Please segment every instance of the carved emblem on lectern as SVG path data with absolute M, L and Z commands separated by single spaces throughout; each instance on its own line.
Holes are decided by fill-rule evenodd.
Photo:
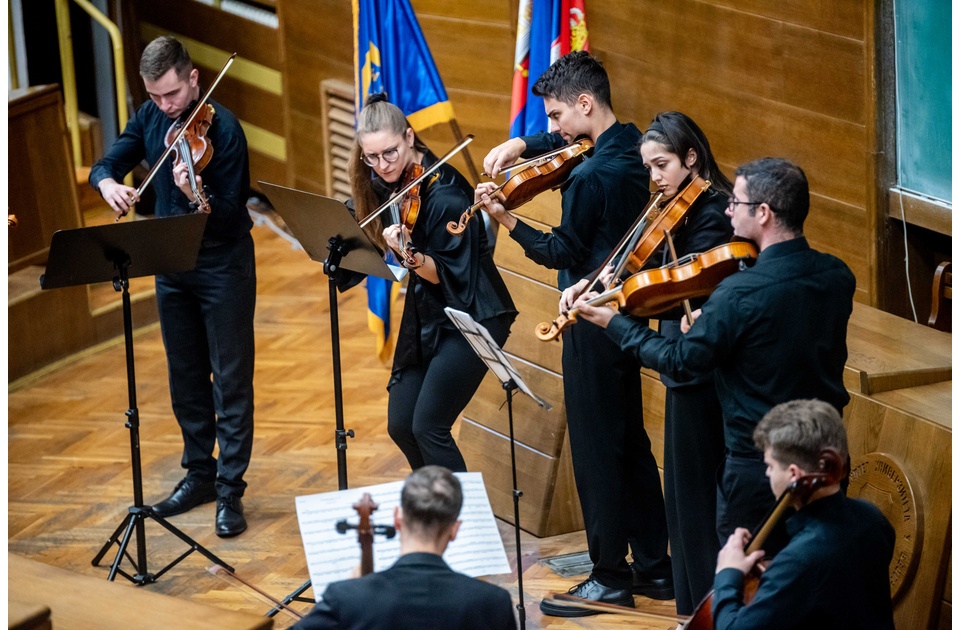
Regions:
M 868 501 L 878 507 L 895 529 L 896 539 L 893 556 L 889 569 L 892 599 L 895 603 L 912 581 L 918 564 L 923 534 L 923 519 L 919 496 L 915 495 L 907 475 L 898 461 L 886 454 L 874 452 L 863 455 L 852 463 L 848 496 Z

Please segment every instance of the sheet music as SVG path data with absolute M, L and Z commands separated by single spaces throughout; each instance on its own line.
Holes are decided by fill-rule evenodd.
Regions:
M 359 488 L 296 497 L 296 509 L 308 567 L 316 601 L 320 600 L 328 583 L 346 579 L 360 562 L 360 551 L 355 530 L 348 530 L 346 534 L 339 534 L 335 528 L 337 522 L 344 519 L 355 526 L 360 518 L 353 506 L 366 491 L 380 507 L 371 514 L 372 525 L 393 525 L 395 508 L 399 506 L 403 480 Z M 456 539 L 448 546 L 443 558 L 452 569 L 473 577 L 510 573 L 510 568 L 499 532 L 480 473 L 455 473 L 461 483 L 464 501 L 459 518 L 462 522 Z M 393 540 L 377 534 L 373 543 L 375 572 L 391 567 L 399 556 L 399 532 Z
M 549 403 L 538 396 L 528 387 L 500 347 L 492 338 L 486 328 L 475 321 L 468 313 L 447 307 L 443 309 L 448 317 L 463 335 L 475 352 L 500 381 L 505 384 L 512 380 L 522 391 L 528 395 L 541 407 L 548 411 L 553 408 Z

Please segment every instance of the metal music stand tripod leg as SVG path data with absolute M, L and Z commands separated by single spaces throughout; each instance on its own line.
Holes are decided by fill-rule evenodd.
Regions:
M 153 583 L 162 575 L 196 550 L 211 561 L 233 570 L 220 559 L 153 511 L 151 507 L 143 504 L 139 427 L 139 413 L 137 407 L 130 296 L 128 270 L 131 258 L 124 253 L 122 258 L 118 258 L 115 262 L 118 274 L 113 281 L 114 290 L 122 293 L 129 407 L 125 414 L 127 418 L 125 425 L 130 431 L 131 462 L 133 478 L 134 505 L 130 507 L 126 516 L 92 561 L 95 567 L 115 543 L 120 547 L 110 569 L 108 580 L 112 581 L 118 573 L 137 585 Z M 189 549 L 158 572 L 152 573 L 148 572 L 145 524 L 146 519 L 153 519 L 188 545 Z M 135 573 L 131 575 L 120 569 L 120 563 L 125 556 L 134 567 Z M 137 559 L 133 559 L 126 549 L 135 533 L 136 537 Z
M 524 605 L 522 571 L 523 573 L 520 533 L 520 522 L 519 501 L 523 493 L 518 489 L 513 414 L 513 391 L 519 387 L 514 380 L 511 379 L 501 384 L 505 391 L 508 410 L 508 418 L 511 456 L 511 463 L 513 487 L 512 491 L 514 507 L 516 556 L 518 583 L 519 602 L 517 606 L 520 630 L 525 630 L 525 609 Z

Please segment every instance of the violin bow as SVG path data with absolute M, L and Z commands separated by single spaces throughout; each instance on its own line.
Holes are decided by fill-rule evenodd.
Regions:
M 251 589 L 253 595 L 258 599 L 274 606 L 296 619 L 299 620 L 303 618 L 303 614 L 291 608 L 282 602 L 276 599 L 257 587 L 247 582 L 234 573 L 219 564 L 215 564 L 208 569 L 210 573 L 237 588 L 243 591 L 243 587 Z
M 669 230 L 665 229 L 663 230 L 671 256 L 673 265 L 675 265 L 679 263 L 672 235 Z M 693 318 L 691 306 L 689 299 L 685 299 L 682 304 L 683 304 L 686 320 L 687 318 L 688 325 L 692 326 L 693 322 Z
M 410 190 L 419 184 L 441 166 L 452 158 L 475 139 L 473 134 L 468 134 L 462 141 L 455 146 L 434 164 L 430 167 L 425 169 L 423 173 L 389 198 L 375 211 L 360 221 L 359 226 L 363 229 L 383 212 L 400 199 Z
M 548 593 L 544 598 L 562 607 L 579 608 L 601 612 L 639 617 L 659 621 L 668 621 L 674 624 L 686 622 L 686 618 L 679 616 L 654 613 L 638 610 L 634 608 L 584 599 L 565 593 Z
M 177 146 L 189 127 L 193 124 L 194 120 L 202 110 L 210 96 L 237 56 L 237 53 L 233 53 L 228 59 L 210 87 L 195 107 L 175 138 L 154 165 L 144 180 L 138 188 L 136 192 L 137 197 L 141 196 L 156 174 L 160 166 Z M 125 215 L 121 215 L 118 220 Z

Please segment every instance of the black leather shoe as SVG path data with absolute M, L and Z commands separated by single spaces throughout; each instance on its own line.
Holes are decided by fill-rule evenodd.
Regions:
M 635 607 L 633 597 L 629 589 L 618 589 L 605 586 L 591 577 L 585 581 L 575 586 L 568 591 L 569 595 L 583 599 L 606 604 L 612 604 L 631 608 Z M 540 609 L 543 614 L 558 617 L 579 617 L 600 614 L 599 611 L 559 605 L 544 599 L 540 604 Z
M 168 517 L 186 512 L 201 504 L 210 502 L 215 500 L 217 496 L 214 481 L 202 481 L 186 477 L 178 483 L 170 497 L 152 506 L 154 513 L 162 517 Z
M 228 495 L 217 499 L 217 512 L 215 524 L 216 534 L 220 537 L 228 537 L 235 536 L 246 530 L 247 524 L 243 514 L 243 508 L 241 498 L 235 495 Z
M 655 600 L 670 600 L 675 598 L 674 583 L 671 575 L 659 577 L 655 577 L 651 574 L 638 571 L 635 564 L 631 564 L 633 578 L 632 593 L 642 595 Z

